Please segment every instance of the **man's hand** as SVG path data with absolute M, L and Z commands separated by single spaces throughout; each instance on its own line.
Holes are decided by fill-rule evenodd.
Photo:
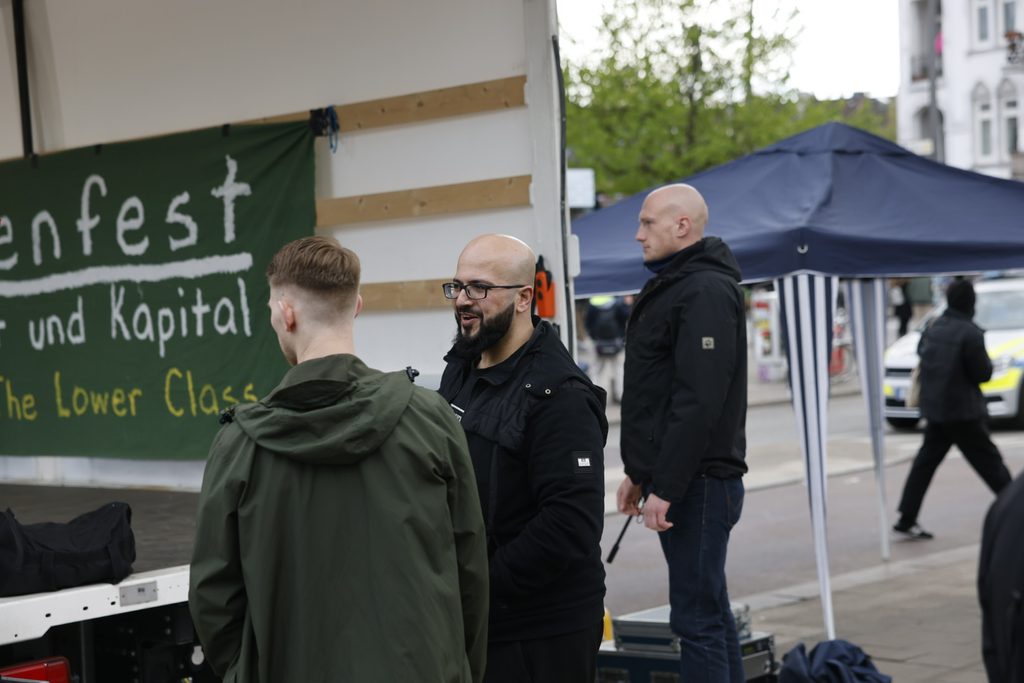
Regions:
M 651 492 L 647 497 L 643 510 L 644 524 L 647 528 L 660 532 L 670 528 L 674 525 L 666 519 L 667 513 L 670 507 L 671 503 L 660 498 Z
M 641 487 L 633 483 L 629 476 L 626 476 L 618 489 L 616 496 L 618 510 L 624 514 L 633 516 L 641 514 L 638 504 L 641 496 Z

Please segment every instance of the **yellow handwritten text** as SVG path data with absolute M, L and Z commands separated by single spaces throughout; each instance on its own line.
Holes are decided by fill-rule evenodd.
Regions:
M 194 417 L 200 415 L 215 415 L 223 408 L 238 404 L 240 400 L 235 396 L 236 388 L 230 384 L 219 388 L 210 383 L 198 383 L 191 370 L 182 370 L 176 367 L 170 367 L 165 374 L 164 383 L 164 400 L 168 412 L 175 417 L 183 417 L 187 414 Z M 259 398 L 255 395 L 253 383 L 247 383 L 242 390 L 241 400 L 255 402 Z
M 19 421 L 34 421 L 38 416 L 35 397 L 32 393 L 19 394 L 15 392 L 12 380 L 0 374 L 0 382 L 3 386 L 3 401 L 4 409 L 0 414 L 5 414 L 7 418 Z
M 144 394 L 138 387 L 128 388 L 117 387 L 107 390 L 98 391 L 73 384 L 69 393 L 65 392 L 60 371 L 54 371 L 54 387 L 57 415 L 61 418 L 81 417 L 87 415 L 105 415 L 112 414 L 117 417 L 136 416 L 138 412 L 138 399 Z

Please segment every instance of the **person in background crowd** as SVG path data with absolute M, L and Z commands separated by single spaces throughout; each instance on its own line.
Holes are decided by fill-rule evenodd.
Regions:
M 898 338 L 907 335 L 909 324 L 913 314 L 913 306 L 911 302 L 909 288 L 909 281 L 903 278 L 892 280 L 890 290 L 890 299 L 893 309 L 893 313 L 898 321 Z
M 612 400 L 618 403 L 621 399 L 623 376 L 623 352 L 625 341 L 625 330 L 631 305 L 625 297 L 597 296 L 589 299 L 585 319 L 586 331 L 592 341 L 594 363 L 589 374 L 594 382 L 605 389 Z

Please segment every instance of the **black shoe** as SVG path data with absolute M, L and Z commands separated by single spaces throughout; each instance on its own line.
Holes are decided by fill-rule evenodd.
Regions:
M 929 540 L 934 538 L 933 534 L 922 528 L 918 523 L 908 526 L 894 525 L 893 530 L 898 536 L 911 540 Z

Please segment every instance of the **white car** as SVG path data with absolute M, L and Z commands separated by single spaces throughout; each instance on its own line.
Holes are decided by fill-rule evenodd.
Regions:
M 1008 419 L 1024 427 L 1024 402 L 1021 397 L 1022 383 L 1024 376 L 1024 278 L 979 281 L 974 284 L 977 299 L 974 322 L 985 330 L 985 345 L 995 367 L 990 381 L 981 385 L 990 416 L 994 419 Z M 944 304 L 931 310 L 917 328 L 894 343 L 885 353 L 884 414 L 890 424 L 897 429 L 913 429 L 920 419 L 919 408 L 908 408 L 905 404 L 911 373 L 918 363 L 917 348 L 921 333 L 931 321 L 945 310 Z

